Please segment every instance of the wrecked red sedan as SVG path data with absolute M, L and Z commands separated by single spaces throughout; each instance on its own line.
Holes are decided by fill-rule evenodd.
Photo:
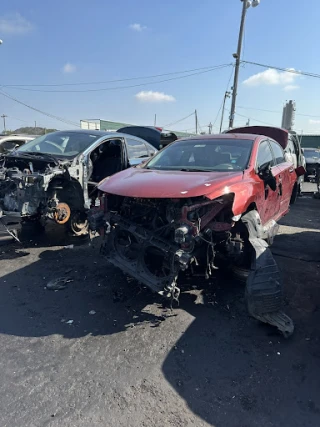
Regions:
M 294 170 L 292 163 L 286 162 L 282 145 L 269 138 L 248 134 L 224 134 L 220 135 L 204 135 L 176 141 L 168 146 L 143 165 L 125 170 L 102 181 L 98 189 L 103 193 L 101 211 L 92 213 L 89 221 L 93 230 L 102 232 L 105 236 L 102 251 L 109 261 L 153 290 L 174 300 L 179 298 L 182 274 L 202 273 L 208 279 L 219 266 L 235 269 L 248 269 L 250 273 L 247 280 L 246 295 L 250 314 L 262 321 L 276 326 L 287 336 L 293 332 L 293 322 L 281 311 L 282 289 L 278 269 L 266 242 L 271 242 L 278 229 L 276 221 L 288 212 L 292 193 L 298 175 L 305 171 Z

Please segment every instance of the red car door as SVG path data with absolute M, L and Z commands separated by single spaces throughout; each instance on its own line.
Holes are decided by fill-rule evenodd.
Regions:
M 261 219 L 263 225 L 273 219 L 277 219 L 279 215 L 280 207 L 280 198 L 278 192 L 278 188 L 274 192 L 260 177 L 261 181 L 261 190 L 259 193 L 257 200 L 257 205 Z M 258 149 L 256 166 L 256 170 L 259 170 L 259 168 L 269 165 L 271 166 L 272 173 L 275 177 L 277 181 L 277 186 L 279 181 L 279 170 L 277 166 L 268 140 L 264 140 L 260 142 Z
M 290 201 L 294 185 L 296 180 L 296 176 L 293 164 L 286 161 L 284 152 L 282 148 L 278 143 L 273 140 L 270 140 L 270 144 L 274 155 L 277 171 L 277 191 L 280 202 L 280 206 L 279 213 L 282 217 L 288 210 L 290 205 Z

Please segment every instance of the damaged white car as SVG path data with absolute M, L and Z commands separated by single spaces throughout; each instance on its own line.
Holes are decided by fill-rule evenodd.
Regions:
M 74 234 L 80 235 L 87 230 L 86 210 L 95 204 L 98 195 L 97 184 L 103 179 L 131 166 L 136 165 L 154 155 L 157 151 L 154 147 L 145 141 L 132 135 L 99 131 L 80 130 L 78 131 L 59 131 L 44 135 L 20 147 L 9 154 L 0 156 L 0 209 L 7 218 L 13 217 L 13 221 L 33 221 L 37 222 L 49 219 L 61 225 L 66 224 Z

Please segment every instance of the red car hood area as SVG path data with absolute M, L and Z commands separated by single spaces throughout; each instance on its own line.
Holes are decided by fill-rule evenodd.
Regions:
M 184 198 L 202 196 L 221 190 L 220 193 L 213 197 L 217 197 L 225 193 L 224 188 L 242 180 L 243 172 L 196 172 L 152 170 L 137 168 L 129 168 L 106 179 L 101 182 L 98 187 L 103 192 L 122 196 L 138 198 Z

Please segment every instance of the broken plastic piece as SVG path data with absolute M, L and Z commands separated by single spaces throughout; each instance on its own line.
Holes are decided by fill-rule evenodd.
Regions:
M 56 291 L 57 290 L 62 290 L 66 288 L 66 284 L 72 282 L 72 279 L 64 277 L 59 278 L 50 280 L 46 286 L 47 289 Z
M 246 283 L 246 295 L 249 313 L 258 320 L 276 327 L 287 338 L 294 332 L 294 326 L 292 321 L 287 315 L 282 312 L 283 300 L 283 285 L 280 278 L 278 267 L 267 244 L 262 238 L 262 232 L 255 210 L 245 215 L 242 219 L 248 230 L 249 234 L 249 240 L 253 249 L 253 256 L 251 270 Z

